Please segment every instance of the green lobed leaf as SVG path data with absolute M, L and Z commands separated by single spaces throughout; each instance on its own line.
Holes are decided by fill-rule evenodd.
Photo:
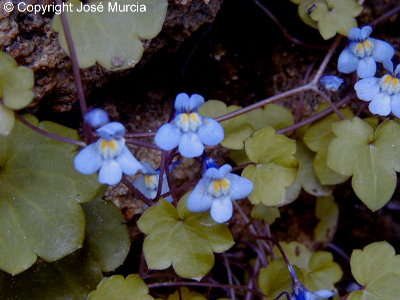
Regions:
M 74 150 L 78 147 L 74 145 L 64 143 L 47 138 L 29 129 L 17 121 L 14 131 L 7 137 L 0 137 L 0 188 L 0 268 L 8 273 L 17 274 L 27 269 L 35 262 L 38 256 L 49 262 L 57 260 L 69 254 L 82 246 L 84 235 L 85 222 L 82 210 L 78 202 L 85 202 L 91 200 L 96 194 L 100 186 L 95 176 L 87 176 L 79 174 L 73 167 Z M 77 138 L 76 132 L 66 127 L 49 122 L 39 123 L 32 115 L 25 118 L 33 124 L 42 128 L 50 129 L 65 136 L 73 136 Z
M 174 294 L 169 295 L 167 300 L 207 300 L 203 295 L 197 292 L 189 290 L 189 289 L 185 287 L 181 287 L 183 288 L 180 288 L 180 294 L 178 290 L 173 293 Z
M 356 117 L 351 120 L 345 120 L 333 124 L 333 130 L 336 136 L 329 146 L 328 159 L 328 163 L 329 167 L 342 174 L 348 176 L 352 175 L 352 186 L 357 196 L 372 210 L 376 210 L 384 206 L 390 199 L 395 189 L 397 181 L 396 171 L 400 171 L 400 126 L 393 121 L 388 120 L 379 125 L 375 132 L 371 125 Z
M 136 274 L 131 274 L 125 278 L 120 275 L 114 275 L 110 277 L 104 278 L 99 284 L 96 290 L 92 292 L 88 295 L 87 300 L 154 300 L 154 298 L 148 294 L 148 288 L 144 281 Z
M 209 212 L 199 213 L 193 213 L 187 210 L 186 205 L 186 201 L 188 194 L 180 200 L 177 209 L 171 204 L 162 199 L 157 206 L 153 206 L 146 210 L 138 221 L 139 229 L 147 235 L 144 242 L 143 249 L 146 261 L 149 268 L 159 270 L 165 269 L 172 265 L 176 273 L 181 277 L 199 280 L 207 274 L 211 269 L 214 263 L 214 256 L 213 252 L 221 253 L 229 249 L 234 243 L 228 228 L 225 224 L 219 224 L 214 222 L 209 215 Z
M 145 5 L 147 12 L 114 12 L 108 6 L 118 4 L 121 6 L 128 5 L 137 5 L 137 0 L 119 0 L 118 2 L 109 0 L 102 2 L 104 6 L 103 12 L 98 11 L 87 13 L 78 12 L 77 9 L 80 5 L 80 1 L 76 0 L 70 0 L 69 2 L 75 9 L 71 12 L 66 13 L 68 18 L 78 58 L 79 66 L 84 69 L 92 66 L 97 62 L 105 68 L 109 70 L 121 70 L 133 67 L 141 59 L 143 51 L 143 47 L 141 39 L 153 39 L 161 30 L 166 14 L 168 2 L 165 0 L 140 0 L 139 5 Z M 53 22 L 53 29 L 59 33 L 59 40 L 63 50 L 69 53 L 61 22 L 60 17 L 56 16 Z M 88 1 L 88 4 L 99 4 L 94 1 Z
M 89 292 L 95 289 L 102 277 L 102 273 L 97 263 L 91 259 L 89 255 L 84 251 L 78 251 L 56 262 L 48 263 L 40 261 L 27 271 L 14 277 L 4 273 L 0 273 L 0 298 L 4 300 L 61 300 L 65 299 L 72 300 L 85 300 Z
M 326 197 L 321 197 L 317 198 L 316 207 L 316 216 L 319 220 L 317 226 L 314 231 L 314 241 L 318 243 L 329 243 L 333 238 L 334 234 L 335 234 L 339 216 L 339 210 L 338 206 L 334 200 L 333 196 L 328 196 Z
M 14 126 L 15 122 L 14 112 L 3 105 L 0 104 L 0 135 L 5 136 L 9 135 Z
M 261 290 L 263 294 L 267 296 L 265 300 L 271 300 L 276 299 L 277 296 L 284 291 L 290 292 L 292 288 L 291 285 L 292 281 L 286 264 L 282 258 L 278 258 L 271 261 L 265 268 L 261 268 L 259 275 L 258 283 Z M 294 267 L 298 275 L 300 280 L 302 281 L 302 274 L 297 267 Z
M 244 148 L 244 142 L 253 132 L 253 128 L 248 124 L 246 115 L 241 115 L 234 118 L 221 122 L 222 127 L 223 126 L 225 135 L 224 139 L 220 144 L 226 148 L 239 150 Z M 204 103 L 200 108 L 199 113 L 205 117 L 214 118 L 233 112 L 241 108 L 240 106 L 232 105 L 227 107 L 225 103 L 221 101 L 217 100 L 209 100 Z
M 295 141 L 283 135 L 277 135 L 272 127 L 266 127 L 255 132 L 254 135 L 246 140 L 245 145 L 246 154 L 252 162 L 256 163 L 256 165 L 249 165 L 243 170 L 242 175 L 252 181 L 254 185 L 253 191 L 249 198 L 253 204 L 257 204 L 262 203 L 268 206 L 274 206 L 282 204 L 285 199 L 285 188 L 293 183 L 297 174 L 298 163 L 294 155 L 296 151 L 296 145 Z
M 322 36 L 325 40 L 329 39 L 333 37 L 338 33 L 347 36 L 351 28 L 357 27 L 357 22 L 355 18 L 360 14 L 362 10 L 362 6 L 358 2 L 354 0 L 326 0 L 322 1 L 319 1 L 314 4 L 314 8 L 310 14 L 311 18 L 318 23 L 318 27 L 320 32 Z
M 260 129 L 266 126 L 272 126 L 275 130 L 279 130 L 285 128 L 294 124 L 294 116 L 290 110 L 281 105 L 275 104 L 268 104 L 261 108 L 246 113 L 249 124 L 256 130 Z
M 3 102 L 4 106 L 10 109 L 15 110 L 20 109 L 28 105 L 32 100 L 34 96 L 32 90 L 34 83 L 34 76 L 32 70 L 23 66 L 19 66 L 13 58 L 0 50 L 0 98 Z
M 310 15 L 310 11 L 313 9 L 314 5 L 320 0 L 299 0 L 294 3 L 299 4 L 298 9 L 298 14 L 302 21 L 309 26 L 318 29 L 318 23 L 311 18 Z
M 128 230 L 124 222 L 124 218 L 120 210 L 111 201 L 104 201 L 98 198 L 88 203 L 84 203 L 82 206 L 85 213 L 87 223 L 86 228 L 86 242 L 91 255 L 99 265 L 103 272 L 108 272 L 113 271 L 123 263 L 128 254 L 130 247 L 130 239 Z
M 354 250 L 352 254 L 350 263 L 352 273 L 357 282 L 363 286 L 362 290 L 356 291 L 351 293 L 348 298 L 350 300 L 376 300 L 380 299 L 389 300 L 397 300 L 400 293 L 400 285 L 398 284 L 400 280 L 400 255 L 396 255 L 394 248 L 388 242 L 376 242 L 367 246 L 362 250 Z
M 273 224 L 276 219 L 280 217 L 280 212 L 278 208 L 272 207 L 268 207 L 263 204 L 257 204 L 252 207 L 251 214 L 251 218 L 263 220 L 269 225 Z
M 331 169 L 327 164 L 328 147 L 334 136 L 332 129 L 332 124 L 340 120 L 334 112 L 323 119 L 315 123 L 309 127 L 304 135 L 303 140 L 306 145 L 311 151 L 316 152 L 313 164 L 315 173 L 319 181 L 324 185 L 336 185 L 344 182 L 350 177 L 338 173 Z M 350 108 L 344 108 L 340 110 L 344 116 L 344 117 L 349 119 L 355 117 Z M 324 105 L 320 105 L 317 111 L 322 111 L 328 106 Z
M 298 268 L 303 279 L 302 281 L 307 288 L 312 291 L 315 291 L 323 289 L 327 289 L 331 290 L 334 289 L 334 284 L 338 282 L 342 276 L 342 271 L 339 265 L 333 261 L 333 257 L 330 252 L 322 251 L 312 252 L 304 245 L 297 242 L 286 243 L 282 242 L 281 245 L 285 252 L 291 264 L 292 264 Z M 275 253 L 279 253 L 275 247 Z
M 297 174 L 296 179 L 292 185 L 287 188 L 286 200 L 285 200 L 284 204 L 288 204 L 292 202 L 297 199 L 299 195 L 302 188 L 311 195 L 319 197 L 322 196 L 327 196 L 332 193 L 333 187 L 331 186 L 322 185 L 319 181 L 314 171 L 313 165 L 314 153 L 307 149 L 305 145 L 299 140 L 296 145 L 296 155 L 295 155 L 299 162 L 299 168 Z

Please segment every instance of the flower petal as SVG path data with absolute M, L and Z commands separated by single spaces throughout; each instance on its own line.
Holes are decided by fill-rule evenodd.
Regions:
M 338 60 L 338 69 L 340 72 L 348 74 L 357 70 L 358 62 L 359 64 L 359 59 L 352 53 L 348 47 L 346 47 L 341 53 Z
M 357 70 L 358 77 L 363 78 L 373 77 L 375 75 L 376 71 L 376 63 L 373 57 L 369 56 L 370 57 L 366 57 L 360 60 L 358 65 Z
M 134 175 L 138 170 L 143 168 L 139 161 L 135 158 L 125 144 L 124 146 L 123 144 L 122 151 L 115 159 L 115 161 L 119 164 L 122 171 L 124 173 L 128 175 Z
M 312 292 L 311 295 L 311 300 L 321 300 L 329 298 L 335 295 L 336 294 L 331 291 L 327 290 L 318 290 L 320 291 Z
M 155 136 L 155 141 L 156 145 L 165 150 L 171 150 L 179 145 L 179 143 L 181 136 L 182 135 L 180 131 L 175 125 L 168 123 L 160 127 Z
M 391 111 L 391 98 L 388 94 L 384 93 L 379 93 L 370 103 L 369 105 L 369 109 L 371 113 L 376 114 L 383 116 L 387 116 Z
M 197 111 L 200 106 L 204 103 L 204 99 L 201 95 L 195 94 L 194 94 L 189 97 L 187 93 L 181 93 L 177 95 L 174 106 L 176 111 L 181 113 L 184 112 L 188 112 Z
M 213 218 L 215 222 L 219 223 L 223 223 L 227 221 L 232 217 L 233 213 L 233 205 L 231 199 L 228 197 L 222 197 L 224 198 L 214 199 L 214 200 L 211 207 L 211 217 Z
M 360 40 L 361 38 L 361 31 L 360 29 L 356 27 L 357 28 L 352 28 L 349 32 L 349 40 L 356 41 Z
M 376 39 L 370 39 L 373 41 L 374 45 L 374 49 L 372 55 L 376 62 L 383 62 L 387 60 L 391 60 L 395 53 L 395 51 L 391 44 L 388 43 L 384 41 Z
M 206 180 L 201 179 L 197 184 L 195 188 L 190 194 L 187 201 L 187 207 L 190 211 L 195 212 L 202 212 L 207 210 L 211 208 L 213 202 L 213 198 L 212 198 L 207 191 L 207 185 L 208 181 Z
M 231 185 L 230 186 L 230 191 L 229 195 L 232 200 L 236 200 L 245 198 L 250 195 L 253 189 L 253 183 L 249 180 L 246 178 L 239 176 L 235 174 L 229 174 L 225 177 L 230 181 Z
M 224 165 L 220 167 L 218 171 L 219 173 L 220 178 L 226 177 L 226 175 L 230 173 L 232 171 L 232 167 L 228 164 L 224 164 Z
M 75 157 L 74 162 L 74 166 L 76 170 L 83 174 L 91 174 L 99 170 L 102 165 L 102 159 L 98 151 L 97 144 L 98 143 L 93 143 L 81 150 Z
M 376 97 L 379 92 L 380 88 L 379 84 L 380 80 L 379 78 L 371 77 L 369 78 L 361 79 L 355 84 L 354 88 L 356 91 L 357 95 L 360 100 L 369 101 L 370 101 Z
M 96 108 L 95 108 L 86 113 L 84 117 L 85 122 L 89 124 L 91 126 L 96 128 L 106 124 L 109 122 L 109 118 L 107 112 L 102 109 Z
M 392 112 L 396 117 L 400 118 L 400 93 L 393 95 L 391 99 L 391 108 Z
M 224 132 L 223 128 L 218 122 L 213 119 L 209 118 L 203 118 L 203 123 L 200 127 L 197 133 L 202 143 L 212 146 L 219 144 L 224 138 Z
M 362 40 L 364 40 L 368 38 L 372 32 L 372 27 L 370 26 L 363 26 L 365 27 L 361 28 L 360 32 L 360 36 Z
M 180 140 L 179 147 L 179 151 L 181 155 L 187 158 L 191 158 L 199 156 L 203 153 L 204 149 L 204 147 L 199 138 L 196 134 L 192 133 L 184 133 L 181 138 Z
M 125 132 L 125 128 L 121 123 L 117 122 L 112 122 L 103 126 L 96 130 L 97 133 L 104 139 L 110 140 L 114 138 L 115 137 L 120 137 L 124 136 Z
M 99 182 L 103 184 L 113 185 L 119 183 L 122 177 L 122 171 L 119 164 L 114 160 L 107 160 L 103 162 L 103 163 L 99 173 Z

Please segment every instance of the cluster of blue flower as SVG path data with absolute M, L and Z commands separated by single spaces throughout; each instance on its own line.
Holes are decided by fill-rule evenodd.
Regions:
M 361 100 L 370 102 L 369 107 L 370 112 L 377 115 L 386 116 L 392 113 L 397 117 L 400 117 L 400 64 L 395 69 L 391 60 L 395 53 L 394 48 L 387 42 L 369 37 L 373 30 L 370 26 L 366 26 L 360 29 L 354 27 L 349 34 L 349 44 L 341 53 L 338 60 L 338 70 L 343 73 L 351 73 L 355 71 L 360 79 L 354 86 L 358 97 Z M 333 91 L 337 91 L 343 82 L 342 78 L 332 75 L 326 75 L 319 82 L 328 90 Z M 377 70 L 377 63 L 382 63 L 387 72 L 383 77 L 375 77 Z
M 232 217 L 233 211 L 232 201 L 246 197 L 252 192 L 253 186 L 252 182 L 247 179 L 232 173 L 232 168 L 228 163 L 219 168 L 214 161 L 203 154 L 205 145 L 213 146 L 218 144 L 224 139 L 224 131 L 221 125 L 213 119 L 201 116 L 198 112 L 199 107 L 204 103 L 204 98 L 196 93 L 190 97 L 186 94 L 182 93 L 175 98 L 175 115 L 172 121 L 160 127 L 155 136 L 155 142 L 161 149 L 169 151 L 177 147 L 182 157 L 191 158 L 201 156 L 205 162 L 203 178 L 198 182 L 188 199 L 187 206 L 190 211 L 197 212 L 202 212 L 210 209 L 212 218 L 217 222 L 222 223 L 227 221 Z M 97 129 L 96 133 L 101 137 L 96 142 L 87 146 L 75 157 L 74 164 L 76 169 L 83 174 L 93 174 L 99 170 L 99 183 L 113 185 L 119 183 L 122 178 L 122 174 L 133 175 L 140 171 L 144 174 L 134 181 L 133 185 L 149 199 L 154 199 L 157 193 L 160 169 L 154 169 L 147 163 L 138 161 L 131 153 L 125 144 L 125 128 L 120 122 L 109 122 L 107 113 L 100 109 L 95 109 L 86 113 L 85 122 Z M 162 189 L 162 194 L 169 192 L 169 187 L 164 173 Z M 171 196 L 165 199 L 171 201 Z

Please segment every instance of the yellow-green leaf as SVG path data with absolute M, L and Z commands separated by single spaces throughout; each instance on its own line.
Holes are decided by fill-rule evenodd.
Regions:
M 5 106 L 10 109 L 15 110 L 20 109 L 28 105 L 32 100 L 34 96 L 32 90 L 34 83 L 34 78 L 32 70 L 26 67 L 18 66 L 15 60 L 10 56 L 0 50 L 0 98 Z
M 91 200 L 96 194 L 100 186 L 95 176 L 86 176 L 79 173 L 73 168 L 73 162 L 76 146 L 46 138 L 17 122 L 15 128 L 9 136 L 0 138 L 0 212 L 0 269 L 15 275 L 30 267 L 36 261 L 37 255 L 49 262 L 59 259 L 69 254 L 82 246 L 84 236 L 85 224 L 83 212 L 78 202 L 85 202 Z M 27 116 L 27 120 L 36 126 L 48 129 L 53 128 L 53 132 L 61 133 L 65 136 L 77 136 L 75 131 L 66 127 L 49 122 L 39 123 L 36 118 Z
M 311 18 L 318 23 L 318 27 L 321 34 L 324 39 L 329 39 L 333 37 L 338 33 L 347 36 L 351 28 L 357 27 L 357 22 L 355 18 L 360 14 L 362 10 L 362 6 L 358 2 L 354 0 L 325 0 L 323 1 L 319 1 L 314 4 L 314 8 L 310 14 Z
M 339 209 L 332 195 L 327 197 L 321 197 L 317 198 L 316 209 L 316 216 L 319 220 L 317 226 L 314 231 L 314 241 L 318 243 L 328 243 L 332 240 L 335 233 L 338 221 L 339 213 Z
M 329 146 L 328 159 L 328 166 L 341 174 L 348 176 L 352 175 L 352 187 L 359 198 L 372 210 L 376 210 L 384 206 L 390 199 L 395 189 L 397 181 L 396 171 L 400 171 L 400 126 L 393 121 L 388 120 L 384 122 L 374 131 L 371 125 L 356 117 L 351 120 L 345 120 L 333 124 L 333 130 L 336 136 Z
M 303 140 L 307 147 L 311 150 L 316 153 L 313 164 L 315 173 L 322 185 L 335 185 L 343 182 L 347 180 L 349 176 L 342 175 L 329 168 L 327 164 L 327 154 L 329 145 L 334 136 L 332 129 L 332 124 L 340 120 L 336 114 L 332 113 L 323 119 L 315 123 L 309 127 L 304 135 Z M 354 116 L 352 112 L 348 107 L 340 110 L 344 116 L 344 117 L 349 119 Z M 320 105 L 318 110 L 321 111 L 327 107 L 324 105 Z
M 268 207 L 263 204 L 256 204 L 258 205 L 254 205 L 251 211 L 251 217 L 255 219 L 257 219 L 264 220 L 267 224 L 271 225 L 276 219 L 280 217 L 280 212 L 278 208 L 272 207 Z
M 171 204 L 163 200 L 156 206 L 148 208 L 138 221 L 138 225 L 141 231 L 148 235 L 144 242 L 143 249 L 146 261 L 149 268 L 159 270 L 165 269 L 172 265 L 175 271 L 179 276 L 198 280 L 205 276 L 211 269 L 214 263 L 214 252 L 220 253 L 225 251 L 231 247 L 234 243 L 228 227 L 224 224 L 219 224 L 214 222 L 209 215 L 209 212 L 199 213 L 192 213 L 186 209 L 186 201 L 187 195 L 179 201 L 178 210 Z
M 249 198 L 253 204 L 257 204 L 262 203 L 268 206 L 277 206 L 284 202 L 285 198 L 285 189 L 293 183 L 297 174 L 298 163 L 294 155 L 296 151 L 296 145 L 295 141 L 283 135 L 277 135 L 272 127 L 266 127 L 255 132 L 254 135 L 246 140 L 245 145 L 246 154 L 252 162 L 256 163 L 256 165 L 249 165 L 243 170 L 242 175 L 252 181 L 254 185 L 253 191 Z
M 266 126 L 272 126 L 275 130 L 279 130 L 285 128 L 294 124 L 294 117 L 291 111 L 283 106 L 276 104 L 269 104 L 261 108 L 257 109 L 250 112 L 246 113 L 249 124 L 256 130 L 260 129 Z
M 15 121 L 14 112 L 3 105 L 0 104 L 0 135 L 5 136 L 9 135 L 14 126 Z
M 79 0 L 70 0 L 69 2 L 75 10 L 66 12 L 69 22 L 78 58 L 79 66 L 84 69 L 92 66 L 97 62 L 107 69 L 112 70 L 121 70 L 133 67 L 138 63 L 142 56 L 143 50 L 141 39 L 152 39 L 160 32 L 166 15 L 168 1 L 164 0 L 142 0 L 138 3 L 136 0 L 102 1 L 104 8 L 102 12 L 98 9 L 94 12 L 85 13 L 77 11 L 81 4 Z M 63 50 L 69 53 L 61 22 L 60 17 L 56 16 L 53 22 L 53 29 L 59 33 L 59 40 Z M 129 9 L 125 12 L 117 12 L 112 10 L 118 5 L 121 7 L 135 5 L 145 5 L 146 12 L 131 12 Z M 96 1 L 88 1 L 88 4 L 100 4 Z
M 148 288 L 144 281 L 136 274 L 131 274 L 125 278 L 120 275 L 114 275 L 110 277 L 104 278 L 99 284 L 96 290 L 92 292 L 88 295 L 87 300 L 154 300 L 154 298 L 148 294 Z
M 185 287 L 181 287 L 183 288 L 180 288 L 180 294 L 179 291 L 175 291 L 173 294 L 169 295 L 167 300 L 207 300 L 203 295 L 197 292 L 189 290 L 189 289 Z
M 253 128 L 248 124 L 246 115 L 241 115 L 231 119 L 221 122 L 222 127 L 223 125 L 225 135 L 221 145 L 229 149 L 233 149 L 238 150 L 243 149 L 244 145 L 244 141 L 253 133 Z M 202 105 L 199 110 L 200 114 L 206 117 L 215 118 L 235 111 L 241 108 L 240 106 L 232 105 L 228 107 L 222 101 L 216 100 L 209 100 Z
M 351 293 L 348 299 L 351 300 L 376 300 L 380 299 L 391 300 L 397 300 L 400 293 L 400 285 L 398 284 L 400 280 L 400 255 L 396 255 L 395 251 L 391 245 L 386 242 L 376 242 L 367 246 L 362 250 L 354 250 L 352 254 L 350 263 L 352 273 L 357 282 L 364 287 L 362 290 Z

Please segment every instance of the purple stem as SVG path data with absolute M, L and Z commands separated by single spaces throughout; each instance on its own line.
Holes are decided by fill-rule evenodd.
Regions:
M 152 149 L 160 151 L 162 151 L 162 149 L 161 149 L 156 145 L 144 142 L 134 139 L 128 138 L 130 139 L 126 139 L 126 143 L 129 144 Z
M 146 204 L 149 206 L 151 206 L 155 204 L 135 187 L 126 175 L 124 175 L 122 179 L 122 182 L 132 193 Z
M 83 142 L 82 142 L 64 137 L 59 135 L 48 132 L 32 124 L 26 120 L 21 116 L 15 113 L 15 117 L 25 125 L 36 132 L 42 135 L 52 139 L 72 144 L 83 147 L 87 145 Z

